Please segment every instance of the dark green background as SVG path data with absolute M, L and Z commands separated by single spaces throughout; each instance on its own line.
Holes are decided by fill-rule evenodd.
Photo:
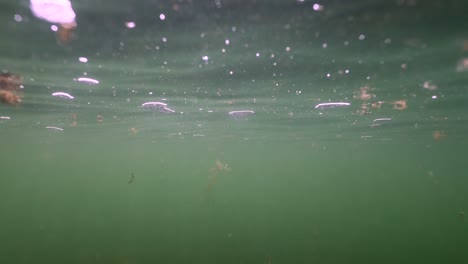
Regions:
M 73 1 L 78 25 L 72 43 L 59 45 L 48 23 L 32 16 L 27 1 L 0 0 L 0 68 L 24 76 L 24 101 L 18 106 L 0 105 L 0 115 L 11 119 L 0 119 L 0 263 L 414 263 L 467 263 L 468 259 L 468 175 L 467 171 L 468 69 L 460 67 L 460 61 L 468 58 L 468 25 L 466 1 L 322 1 L 323 11 L 314 11 L 312 1 L 219 1 L 220 7 L 213 1 Z M 139 107 L 143 102 L 164 100 L 175 113 L 163 113 Z M 219 173 L 212 185 L 213 169 L 217 160 L 228 164 L 232 171 Z M 375 96 L 366 102 L 352 97 L 367 85 Z M 315 110 L 316 103 L 349 102 L 351 106 Z M 383 107 L 362 114 L 361 105 L 383 100 Z M 101 82 L 91 86 L 73 80 L 85 74 Z M 230 117 L 228 111 L 253 110 L 256 114 L 240 118 Z M 76 99 L 67 100 L 50 96 L 57 91 L 71 93 Z M 396 111 L 390 103 L 406 99 L 408 108 Z M 127 20 L 137 23 L 134 29 L 125 28 Z M 435 90 L 424 89 L 424 82 L 437 86 Z M 77 127 L 72 127 L 72 115 L 77 114 Z M 24 21 L 15 22 L 14 14 L 20 15 Z M 88 63 L 79 62 L 78 57 L 88 57 Z M 386 122 L 373 121 L 379 118 L 391 118 Z M 159 18 L 160 13 L 167 15 L 163 22 Z M 46 126 L 63 128 L 58 132 Z M 135 180 L 128 183 L 133 172 Z

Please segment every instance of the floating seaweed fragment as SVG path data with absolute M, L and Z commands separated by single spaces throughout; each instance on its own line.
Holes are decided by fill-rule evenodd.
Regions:
M 76 19 L 75 21 L 76 15 L 69 0 L 30 0 L 30 8 L 34 16 L 38 18 L 49 22 L 53 24 L 51 28 L 54 31 L 56 31 L 58 40 L 61 44 L 65 44 L 71 41 L 73 35 L 73 31 L 77 26 Z
M 19 75 L 17 75 L 7 72 L 0 72 L 0 102 L 5 104 L 16 105 L 20 103 L 21 101 L 22 79 Z
M 227 172 L 231 171 L 231 168 L 227 165 L 229 164 L 225 163 L 223 164 L 220 160 L 216 160 L 215 166 L 214 167 L 210 169 L 211 175 L 210 179 L 209 177 L 208 185 L 206 190 L 209 192 L 213 187 L 217 181 L 219 175 L 223 172 Z
M 134 173 L 132 172 L 130 176 L 130 178 L 128 182 L 128 184 L 130 184 L 134 181 L 135 177 Z

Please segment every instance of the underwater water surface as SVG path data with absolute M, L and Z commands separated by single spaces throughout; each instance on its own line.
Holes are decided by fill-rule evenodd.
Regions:
M 20 104 L 0 103 L 0 263 L 450 263 L 468 262 L 468 174 L 466 170 L 468 139 L 468 23 L 464 1 L 297 1 L 291 0 L 259 1 L 222 0 L 210 1 L 72 1 L 77 26 L 67 35 L 59 35 L 58 24 L 40 19 L 33 14 L 28 1 L 0 0 L 0 67 L 2 71 L 21 78 Z

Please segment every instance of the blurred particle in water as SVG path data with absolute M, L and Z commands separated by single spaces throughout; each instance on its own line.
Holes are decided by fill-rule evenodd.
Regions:
M 18 91 L 22 88 L 22 77 L 18 75 L 7 72 L 1 72 L 0 75 L 0 88 L 1 90 Z
M 64 129 L 59 127 L 53 126 L 46 126 L 46 129 L 57 131 L 64 131 Z
M 384 101 L 375 101 L 377 102 L 373 102 L 371 103 L 371 107 L 374 109 L 380 109 L 381 107 L 384 103 Z
M 435 130 L 437 131 L 433 131 L 432 135 L 434 140 L 439 140 L 445 137 L 446 137 L 446 133 L 443 131 Z
M 130 180 L 129 178 L 128 184 L 130 184 L 134 181 L 135 177 L 134 173 L 132 172 L 130 175 Z
M 312 7 L 314 11 L 322 11 L 324 10 L 324 6 L 317 3 L 314 3 Z
M 125 21 L 125 25 L 128 29 L 132 29 L 136 27 L 136 23 L 132 21 L 127 21 L 126 23 Z
M 369 86 L 362 86 L 358 90 L 354 92 L 353 98 L 356 99 L 363 101 L 360 106 L 360 107 L 356 112 L 357 114 L 362 115 L 371 113 L 370 109 L 372 108 L 374 109 L 376 108 L 372 105 L 376 102 L 370 103 L 366 102 L 368 101 L 376 96 L 374 93 L 369 92 L 375 89 Z
M 52 93 L 52 96 L 61 98 L 66 99 L 73 99 L 75 98 L 71 95 L 67 93 L 63 92 L 56 92 Z
M 437 89 L 438 88 L 437 85 L 434 84 L 430 81 L 425 81 L 422 86 L 425 89 L 432 91 Z
M 103 116 L 99 114 L 96 116 L 98 123 L 102 123 L 103 121 Z
M 374 119 L 372 124 L 369 126 L 373 128 L 373 127 L 377 127 L 388 124 L 393 120 L 390 118 L 376 118 L 378 119 Z
M 74 81 L 75 81 L 87 84 L 95 85 L 99 84 L 99 80 L 90 78 L 88 77 L 77 77 L 79 78 L 75 78 Z
M 22 84 L 22 78 L 18 75 L 7 72 L 0 72 L 0 102 L 7 104 L 16 105 L 21 102 L 21 91 L 23 87 Z
M 462 43 L 462 51 L 468 51 L 468 40 L 464 40 Z
M 132 128 L 129 128 L 129 130 L 132 134 L 134 136 L 138 133 L 138 129 L 134 127 L 130 127 Z
M 331 102 L 329 103 L 321 103 L 316 105 L 315 108 L 316 109 L 324 109 L 333 108 L 337 107 L 350 106 L 351 104 L 347 102 Z
M 33 14 L 38 18 L 49 22 L 55 24 L 59 24 L 57 31 L 57 37 L 60 43 L 64 44 L 69 42 L 71 40 L 73 31 L 77 25 L 75 20 L 76 16 L 70 1 L 66 0 L 30 0 L 30 8 Z
M 21 101 L 21 97 L 13 92 L 11 91 L 4 90 L 0 90 L 0 102 L 3 103 L 12 105 L 16 105 L 20 103 Z
M 175 111 L 169 108 L 166 103 L 160 102 L 146 102 L 141 105 L 142 109 L 143 108 L 154 110 L 164 113 L 174 113 Z
M 468 58 L 464 58 L 460 59 L 457 63 L 456 70 L 458 72 L 464 72 L 468 71 Z
M 407 103 L 405 99 L 401 99 L 403 100 L 399 100 L 389 103 L 393 105 L 393 109 L 399 110 L 403 110 L 407 108 Z
M 353 98 L 355 99 L 359 99 L 365 101 L 367 101 L 376 96 L 375 95 L 375 94 L 368 92 L 374 90 L 375 89 L 369 86 L 363 86 L 359 88 L 359 90 L 354 92 Z
M 378 119 L 374 119 L 373 122 L 387 122 L 392 121 L 392 118 L 376 118 Z
M 224 172 L 228 172 L 232 170 L 231 169 L 228 165 L 229 164 L 225 163 L 223 164 L 220 160 L 216 160 L 215 165 L 214 167 L 210 169 L 211 175 L 211 176 L 209 179 L 208 184 L 206 190 L 208 192 L 210 192 L 217 181 L 219 175 Z
M 78 117 L 77 113 L 72 113 L 72 120 L 71 127 L 77 127 L 78 123 L 77 122 Z
M 22 16 L 18 14 L 15 14 L 14 16 L 14 20 L 17 22 L 22 22 L 23 20 Z
M 235 111 L 231 111 L 227 114 L 233 117 L 246 117 L 255 113 L 254 111 L 250 110 L 239 110 Z

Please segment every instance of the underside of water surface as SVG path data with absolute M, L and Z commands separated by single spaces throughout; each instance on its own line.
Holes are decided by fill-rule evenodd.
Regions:
M 326 263 L 468 263 L 468 175 L 466 171 L 466 150 L 468 146 L 468 8 L 464 0 L 326 1 L 290 0 L 136 1 L 0 0 L 0 198 L 0 263 L 244 263 L 275 264 Z

